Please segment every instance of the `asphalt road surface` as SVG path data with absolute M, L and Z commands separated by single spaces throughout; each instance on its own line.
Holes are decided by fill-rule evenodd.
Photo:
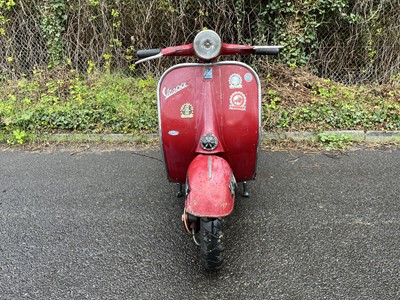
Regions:
M 206 274 L 198 263 L 196 246 L 182 230 L 180 219 L 184 202 L 174 197 L 175 187 L 166 180 L 159 150 L 71 153 L 67 151 L 55 151 L 48 153 L 35 153 L 16 151 L 0 151 L 0 299 L 256 299 L 400 299 L 400 149 L 350 151 L 344 154 L 307 154 L 299 152 L 260 152 L 258 179 L 250 184 L 251 198 L 247 199 L 238 195 L 234 213 L 225 220 L 226 258 L 224 268 L 216 274 Z

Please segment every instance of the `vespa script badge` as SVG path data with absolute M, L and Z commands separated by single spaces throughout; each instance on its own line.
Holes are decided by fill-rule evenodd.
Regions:
M 185 82 L 182 83 L 178 85 L 174 88 L 173 89 L 171 88 L 164 87 L 162 90 L 163 95 L 164 95 L 166 101 L 169 97 L 170 97 L 184 89 L 188 87 L 188 84 Z

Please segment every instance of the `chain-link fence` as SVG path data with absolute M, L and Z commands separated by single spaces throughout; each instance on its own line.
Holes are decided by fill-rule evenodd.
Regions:
M 191 42 L 197 32 L 203 28 L 213 29 L 220 34 L 225 42 L 232 43 L 265 44 L 278 42 L 277 24 L 268 24 L 265 1 L 257 0 L 216 1 L 212 0 L 193 1 L 185 0 L 131 0 L 121 1 L 99 0 L 14 0 L 15 4 L 7 8 L 4 4 L 0 11 L 0 78 L 28 76 L 38 69 L 65 67 L 85 73 L 95 68 L 109 71 L 114 70 L 134 74 L 135 51 L 139 49 L 163 47 Z M 363 1 L 352 0 L 346 9 L 331 15 L 329 20 L 322 20 L 315 29 L 315 39 L 310 41 L 311 46 L 302 48 L 306 53 L 307 60 L 306 67 L 319 76 L 348 84 L 361 83 L 386 82 L 400 73 L 400 20 L 399 16 L 400 0 Z M 140 70 L 158 75 L 165 65 L 160 61 L 146 64 Z M 287 16 L 282 13 L 282 19 L 289 17 L 301 24 L 301 14 L 297 12 Z M 298 33 L 301 42 L 301 29 Z
M 318 32 L 318 48 L 313 54 L 313 60 L 310 61 L 310 65 L 319 76 L 348 84 L 363 83 L 381 83 L 390 81 L 394 78 L 398 79 L 400 71 L 400 0 L 384 0 L 378 1 L 368 0 L 366 1 L 357 1 L 346 14 L 338 14 L 335 18 L 332 26 L 320 28 Z

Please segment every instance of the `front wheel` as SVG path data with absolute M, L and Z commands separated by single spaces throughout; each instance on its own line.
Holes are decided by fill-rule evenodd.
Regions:
M 222 266 L 223 260 L 223 255 L 224 249 L 222 241 L 223 235 L 222 220 L 218 218 L 201 218 L 200 221 L 199 235 L 200 253 L 200 259 L 202 264 L 206 270 L 211 271 L 219 270 Z

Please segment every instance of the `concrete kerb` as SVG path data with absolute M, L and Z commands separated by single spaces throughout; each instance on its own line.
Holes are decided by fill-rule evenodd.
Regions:
M 324 131 L 320 133 L 312 132 L 294 132 L 278 133 L 280 134 L 265 132 L 263 135 L 263 139 L 266 141 L 276 140 L 279 141 L 285 140 L 302 141 L 314 141 L 318 140 L 318 134 L 334 135 L 341 136 L 346 136 L 349 141 L 360 142 L 365 141 L 365 131 L 347 130 L 343 131 Z
M 349 141 L 355 142 L 378 143 L 396 142 L 400 142 L 400 131 L 369 131 L 365 132 L 360 130 L 345 130 L 341 131 L 324 131 L 320 133 L 310 132 L 295 132 L 275 133 L 271 133 L 267 132 L 263 133 L 263 140 L 267 141 L 274 140 L 280 141 L 284 140 L 303 141 L 314 141 L 318 139 L 318 135 L 321 134 L 343 136 L 347 137 Z
M 365 135 L 365 142 L 373 143 L 392 142 L 400 142 L 400 131 L 367 131 Z
M 63 142 L 114 142 L 118 143 L 129 142 L 139 142 L 152 140 L 158 138 L 158 134 L 135 135 L 129 134 L 50 134 L 37 137 L 38 141 Z M 366 132 L 358 130 L 345 130 L 343 131 L 328 131 L 320 132 L 329 135 L 343 135 L 347 136 L 349 141 L 358 142 L 377 143 L 396 142 L 400 142 L 400 131 L 368 131 Z M 316 141 L 320 133 L 312 132 L 283 132 L 279 133 L 273 132 L 263 132 L 263 141 L 282 141 L 286 140 L 301 141 Z
M 158 137 L 158 134 L 135 135 L 129 134 L 51 134 L 49 135 L 44 135 L 38 138 L 38 140 L 45 140 L 51 142 L 113 142 L 117 143 L 130 142 L 135 142 L 148 141 Z

